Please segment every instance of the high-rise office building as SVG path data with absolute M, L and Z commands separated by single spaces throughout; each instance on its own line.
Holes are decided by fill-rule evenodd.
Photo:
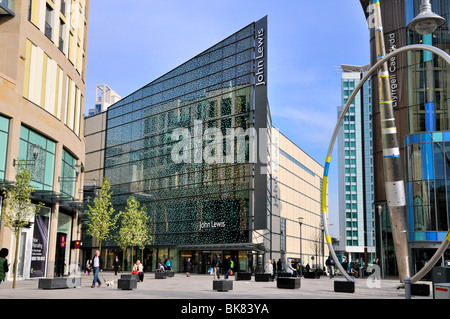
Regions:
M 96 85 L 95 102 L 94 107 L 93 109 L 89 109 L 89 115 L 92 115 L 100 113 L 106 111 L 107 108 L 113 104 L 119 101 L 121 98 L 117 93 L 112 90 L 107 84 Z
M 372 262 L 375 256 L 373 208 L 372 126 L 372 114 L 371 81 L 369 80 L 356 95 L 345 116 L 338 137 L 338 165 L 339 187 L 339 222 L 340 237 L 338 251 L 347 253 L 348 262 Z M 338 117 L 339 117 L 350 96 L 370 66 L 341 65 L 342 75 L 342 106 L 338 107 Z
M 130 194 L 146 206 L 151 222 L 152 242 L 137 254 L 149 270 L 153 270 L 159 260 L 171 259 L 175 271 L 183 270 L 184 259 L 189 257 L 194 264 L 193 272 L 205 273 L 214 254 L 231 256 L 236 271 L 261 271 L 267 259 L 281 259 L 284 264 L 288 257 L 296 264 L 302 258 L 304 266 L 309 262 L 311 267 L 324 262 L 323 256 L 329 256 L 323 241 L 320 207 L 322 166 L 319 164 L 272 126 L 267 94 L 268 42 L 266 17 L 247 26 L 181 65 L 110 106 L 98 123 L 105 123 L 104 167 L 95 172 L 104 171 L 104 176 L 110 179 L 113 194 L 112 201 L 116 211 L 123 209 Z M 131 261 L 130 250 L 123 252 L 113 241 L 101 244 L 107 267 L 111 267 L 111 261 L 115 254 L 124 259 Z M 89 124 L 89 135 L 102 131 L 101 127 L 94 132 Z
M 450 131 L 449 66 L 439 57 L 429 52 L 417 51 L 405 53 L 389 60 L 390 85 L 396 122 L 399 145 L 405 183 L 410 258 L 412 266 L 412 273 L 419 271 L 430 258 L 445 237 L 450 225 L 450 187 L 449 178 L 450 167 L 447 159 L 450 154 Z M 422 35 L 407 28 L 408 23 L 420 12 L 421 0 L 383 0 L 380 5 L 387 53 L 405 45 L 422 43 L 435 46 L 450 54 L 450 3 L 446 0 L 431 0 L 432 11 L 446 19 L 445 24 L 435 30 L 432 34 Z M 383 166 L 383 154 L 381 142 L 379 103 L 373 103 L 374 190 L 377 228 L 377 255 L 381 258 L 382 266 L 386 274 L 396 275 L 397 272 L 387 210 Z M 374 30 L 370 28 L 371 58 L 372 65 L 376 62 Z M 370 1 L 360 0 L 367 19 L 371 20 Z M 378 84 L 373 80 L 373 101 L 378 101 Z M 450 258 L 448 250 L 444 255 L 441 262 L 448 264 Z
M 40 202 L 45 204 L 38 215 L 30 221 L 30 228 L 24 228 L 20 236 L 18 278 L 50 277 L 68 275 L 71 263 L 76 264 L 76 250 L 72 249 L 71 242 L 79 239 L 79 204 L 81 200 L 79 190 L 82 184 L 85 150 L 85 145 L 82 135 L 82 119 L 84 106 L 88 16 L 89 0 L 30 0 L 18 1 L 0 1 L 0 97 L 0 183 L 14 186 L 18 160 L 26 160 L 31 173 L 32 185 L 36 188 L 31 197 L 33 204 Z M 0 230 L 0 246 L 9 248 L 10 256 L 14 255 L 14 239 L 10 229 L 2 224 Z M 0 201 L 4 195 L 0 193 Z

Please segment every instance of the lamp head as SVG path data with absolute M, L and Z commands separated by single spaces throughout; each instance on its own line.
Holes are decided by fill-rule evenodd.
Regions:
M 420 34 L 425 35 L 433 33 L 436 29 L 444 24 L 446 20 L 442 17 L 432 12 L 431 5 L 429 0 L 422 0 L 422 3 L 420 7 L 420 13 L 408 24 L 408 28 L 413 31 L 415 31 Z
M 445 19 L 434 13 L 430 12 L 429 13 L 419 14 L 408 24 L 408 28 L 413 31 L 415 31 L 420 34 L 425 35 L 433 33 L 436 29 L 445 23 Z

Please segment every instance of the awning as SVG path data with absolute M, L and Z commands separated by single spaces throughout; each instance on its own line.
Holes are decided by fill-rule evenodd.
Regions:
M 225 250 L 258 251 L 263 252 L 267 251 L 263 244 L 259 243 L 231 243 L 229 244 L 207 244 L 199 245 L 195 244 L 191 245 L 180 245 L 175 247 L 176 249 L 181 250 Z

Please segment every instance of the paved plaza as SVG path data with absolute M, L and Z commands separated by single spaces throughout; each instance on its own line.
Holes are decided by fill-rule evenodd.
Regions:
M 301 287 L 297 289 L 283 289 L 277 288 L 277 282 L 255 282 L 254 277 L 249 281 L 240 280 L 236 281 L 234 277 L 229 277 L 233 284 L 233 289 L 226 292 L 213 291 L 213 276 L 192 274 L 189 278 L 183 273 L 176 273 L 173 278 L 155 279 L 155 273 L 145 273 L 144 281 L 137 284 L 137 288 L 132 290 L 122 290 L 117 288 L 117 280 L 120 279 L 120 274 L 116 275 L 112 272 L 105 271 L 99 276 L 103 283 L 101 287 L 91 288 L 93 276 L 83 274 L 80 288 L 44 290 L 38 288 L 38 280 L 16 281 L 16 288 L 12 290 L 12 281 L 3 282 L 0 286 L 0 299 L 132 299 L 201 299 L 205 300 L 218 299 L 236 300 L 254 299 L 405 299 L 405 289 L 396 289 L 399 285 L 398 279 L 385 279 L 375 282 L 367 278 L 361 278 L 355 279 L 355 293 L 334 292 L 334 280 L 341 280 L 345 282 L 345 278 L 339 276 L 332 279 L 323 276 L 318 279 L 301 279 Z M 430 296 L 412 296 L 412 299 L 432 299 L 431 282 L 425 281 L 423 283 L 430 285 Z M 106 287 L 105 280 L 114 280 L 114 287 Z

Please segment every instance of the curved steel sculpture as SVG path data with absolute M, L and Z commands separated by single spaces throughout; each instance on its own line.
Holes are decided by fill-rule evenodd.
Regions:
M 334 146 L 340 127 L 347 112 L 353 100 L 361 88 L 370 77 L 386 62 L 393 57 L 407 51 L 412 51 L 416 50 L 427 51 L 434 53 L 442 58 L 450 65 L 450 56 L 444 51 L 434 46 L 419 44 L 401 47 L 394 51 L 379 59 L 364 76 L 355 88 L 342 111 L 334 130 L 329 146 L 324 169 L 322 188 L 321 207 L 322 205 L 322 215 L 324 222 L 324 228 L 327 244 L 335 263 L 348 281 L 354 281 L 343 268 L 337 257 L 332 244 L 328 226 L 327 209 L 326 198 L 327 200 L 327 188 L 329 167 L 331 162 L 331 157 Z M 424 268 L 411 278 L 411 283 L 417 282 L 419 280 L 431 269 L 449 245 L 450 241 L 450 228 L 447 235 L 436 252 Z

